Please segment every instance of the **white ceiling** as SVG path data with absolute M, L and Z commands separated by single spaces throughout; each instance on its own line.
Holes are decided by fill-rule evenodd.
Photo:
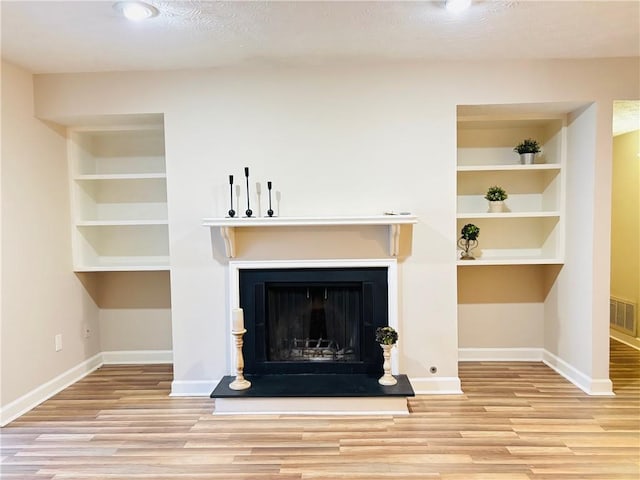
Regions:
M 452 14 L 444 9 L 444 1 L 261 1 L 147 1 L 158 8 L 161 15 L 141 23 L 127 22 L 113 7 L 113 1 L 2 1 L 2 54 L 4 58 L 35 73 L 101 71 L 152 70 L 198 68 L 244 63 L 315 63 L 327 61 L 430 60 L 465 60 L 618 57 L 640 56 L 640 1 L 475 1 L 470 9 L 461 14 Z
M 316 64 L 326 62 L 344 62 L 463 60 L 628 57 L 640 57 L 640 0 L 603 1 L 502 1 L 474 0 L 471 8 L 461 14 L 453 14 L 444 9 L 444 1 L 197 1 L 147 1 L 160 11 L 159 16 L 140 23 L 127 22 L 113 7 L 113 1 L 1 1 L 2 57 L 34 73 L 84 72 L 200 68 L 239 64 Z M 638 102 L 617 105 L 624 118 L 631 114 L 632 125 L 638 126 Z

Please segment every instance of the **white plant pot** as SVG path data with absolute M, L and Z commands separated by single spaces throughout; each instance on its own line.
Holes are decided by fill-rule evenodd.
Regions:
M 489 212 L 492 213 L 499 213 L 504 212 L 505 208 L 504 201 L 489 201 Z

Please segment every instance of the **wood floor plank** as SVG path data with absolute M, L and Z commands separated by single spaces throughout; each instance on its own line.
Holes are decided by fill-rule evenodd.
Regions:
M 171 365 L 104 366 L 0 430 L 0 470 L 2 479 L 43 480 L 120 480 L 159 479 L 192 480 L 435 480 L 638 480 L 640 476 L 640 352 L 618 342 L 611 341 L 611 376 L 616 397 L 590 397 L 540 362 L 463 362 L 459 369 L 464 395 L 420 396 L 409 399 L 409 416 L 303 416 L 297 415 L 213 416 L 214 401 L 205 397 L 168 397 L 172 376 Z

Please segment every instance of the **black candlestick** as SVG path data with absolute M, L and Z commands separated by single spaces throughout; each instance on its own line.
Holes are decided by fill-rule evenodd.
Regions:
M 267 182 L 267 183 L 269 199 L 269 208 L 267 212 L 268 216 L 271 217 L 272 217 L 274 212 L 273 213 L 271 199 L 272 182 L 270 181 Z
M 250 208 L 250 202 L 249 181 L 249 168 L 245 166 L 244 170 L 246 179 L 247 199 L 247 208 L 246 213 L 245 211 L 247 217 L 251 217 L 253 212 Z
M 234 217 L 236 212 L 233 208 L 233 186 L 234 184 L 233 179 L 233 175 L 229 175 L 230 193 L 230 209 L 228 212 L 229 217 Z

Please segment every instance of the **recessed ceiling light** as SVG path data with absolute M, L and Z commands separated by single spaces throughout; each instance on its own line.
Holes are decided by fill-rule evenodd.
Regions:
M 448 11 L 456 13 L 462 12 L 470 7 L 472 0 L 445 0 L 445 6 Z
M 138 1 L 122 1 L 114 4 L 113 8 L 120 12 L 126 19 L 134 21 L 139 21 L 157 16 L 159 12 L 156 8 L 146 3 Z

